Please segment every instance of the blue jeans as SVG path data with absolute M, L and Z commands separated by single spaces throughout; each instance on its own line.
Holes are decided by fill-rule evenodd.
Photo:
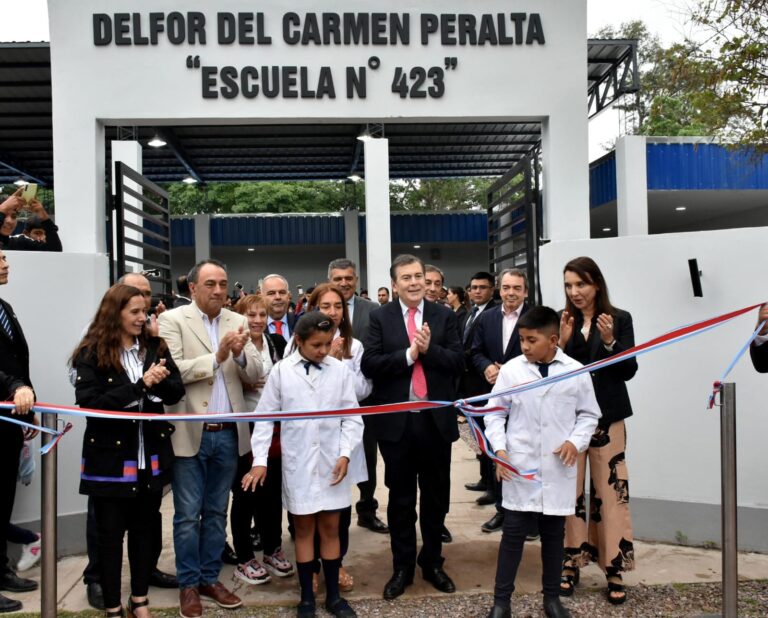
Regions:
M 194 457 L 175 457 L 173 482 L 174 516 L 173 521 L 177 576 L 180 588 L 194 587 L 213 584 L 217 581 L 222 566 L 221 557 L 226 541 L 226 522 L 228 498 L 237 468 L 238 446 L 237 431 L 228 429 L 217 432 L 203 431 L 199 453 Z

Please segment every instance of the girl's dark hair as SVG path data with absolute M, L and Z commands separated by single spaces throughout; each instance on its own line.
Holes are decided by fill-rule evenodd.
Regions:
M 457 296 L 461 304 L 465 304 L 466 300 L 466 292 L 464 288 L 460 286 L 451 286 L 447 289 Z
M 321 297 L 330 292 L 334 293 L 338 296 L 342 304 L 343 316 L 339 327 L 340 335 L 344 340 L 342 351 L 342 357 L 347 359 L 352 357 L 351 350 L 353 335 L 352 326 L 349 318 L 348 307 L 341 290 L 336 286 L 330 283 L 323 283 L 316 286 L 313 290 L 308 300 L 307 311 L 317 310 Z
M 121 312 L 134 297 L 139 297 L 144 302 L 143 293 L 137 288 L 123 284 L 116 284 L 107 290 L 85 335 L 74 351 L 70 360 L 71 364 L 75 367 L 77 358 L 84 350 L 95 356 L 98 368 L 105 370 L 112 369 L 121 373 L 124 369 L 121 361 L 122 343 L 122 333 Z M 140 356 L 145 351 L 149 335 L 146 323 L 138 337 L 140 349 Z M 158 349 L 158 355 L 163 352 Z
M 294 328 L 294 338 L 306 341 L 313 333 L 318 332 L 326 333 L 330 332 L 333 333 L 335 329 L 333 321 L 324 314 L 318 311 L 313 311 L 304 314 L 298 321 Z
M 582 280 L 587 283 L 595 285 L 596 289 L 595 304 L 595 315 L 603 314 L 614 315 L 616 310 L 610 302 L 607 284 L 599 267 L 593 259 L 589 257 L 582 256 L 571 260 L 564 267 L 563 273 L 570 272 L 574 273 Z M 571 315 L 581 315 L 581 311 L 574 306 L 566 293 L 566 310 Z

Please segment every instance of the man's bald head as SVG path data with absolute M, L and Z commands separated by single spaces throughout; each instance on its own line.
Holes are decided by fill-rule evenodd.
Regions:
M 131 286 L 140 290 L 145 302 L 145 309 L 147 312 L 151 309 L 152 295 L 151 286 L 149 280 L 143 275 L 139 273 L 127 273 L 118 279 L 117 283 Z

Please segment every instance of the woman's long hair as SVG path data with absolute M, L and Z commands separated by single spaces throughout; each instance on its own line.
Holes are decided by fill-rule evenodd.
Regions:
M 595 285 L 596 289 L 595 302 L 595 316 L 602 314 L 615 315 L 615 307 L 610 303 L 607 284 L 599 267 L 593 259 L 589 257 L 583 256 L 571 260 L 564 266 L 563 275 L 567 272 L 571 272 L 575 274 L 582 280 L 587 283 Z M 581 311 L 575 307 L 566 293 L 566 310 L 572 316 L 581 315 Z
M 121 312 L 134 297 L 140 297 L 143 303 L 144 298 L 141 291 L 135 287 L 122 284 L 116 284 L 107 290 L 85 335 L 74 351 L 70 360 L 72 367 L 76 367 L 76 361 L 81 352 L 85 351 L 95 356 L 98 368 L 104 370 L 112 369 L 119 372 L 124 370 L 121 360 L 121 353 L 123 348 Z M 140 349 L 140 354 L 145 351 L 149 335 L 146 323 L 138 337 Z
M 335 293 L 339 298 L 342 304 L 343 317 L 339 326 L 340 335 L 344 338 L 344 342 L 342 350 L 342 357 L 347 359 L 351 358 L 351 350 L 353 335 L 351 322 L 349 318 L 348 307 L 341 290 L 336 286 L 330 283 L 324 283 L 316 286 L 309 298 L 307 305 L 307 311 L 311 311 L 316 309 L 321 297 L 330 292 Z

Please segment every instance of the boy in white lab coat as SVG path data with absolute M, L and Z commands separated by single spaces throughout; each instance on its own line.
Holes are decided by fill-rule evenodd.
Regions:
M 595 396 L 590 376 L 586 374 L 516 394 L 492 396 L 515 385 L 571 371 L 583 366 L 558 348 L 559 318 L 555 311 L 546 307 L 534 307 L 522 315 L 517 324 L 523 353 L 502 366 L 487 406 L 500 407 L 504 410 L 485 415 L 486 435 L 495 454 L 519 471 L 538 470 L 535 481 L 525 479 L 497 464 L 497 474 L 502 483 L 502 504 L 505 518 L 498 557 L 493 607 L 488 618 L 506 618 L 511 616 L 511 597 L 527 531 L 536 522 L 541 535 L 542 576 L 545 614 L 551 618 L 569 618 L 571 613 L 561 604 L 559 594 L 563 549 L 565 516 L 574 514 L 576 497 L 576 455 L 587 448 L 601 415 Z

